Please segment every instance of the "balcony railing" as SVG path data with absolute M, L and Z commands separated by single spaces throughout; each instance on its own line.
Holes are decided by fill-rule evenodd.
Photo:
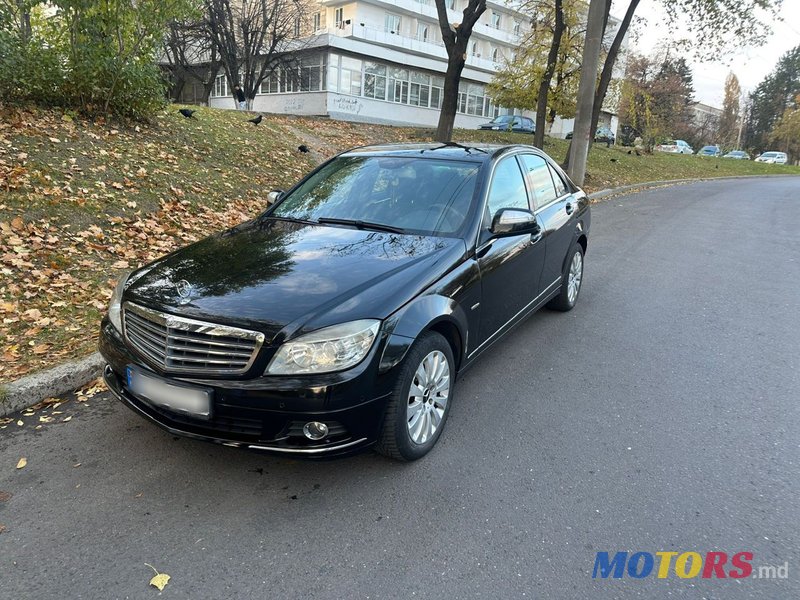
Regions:
M 359 24 L 353 24 L 341 23 L 341 24 L 316 33 L 326 33 L 339 37 L 363 40 L 384 46 L 404 49 L 417 54 L 432 56 L 444 60 L 448 58 L 443 42 L 430 39 L 424 40 L 417 37 L 410 37 L 384 30 Z M 465 63 L 469 66 L 488 71 L 495 71 L 501 66 L 491 60 L 469 54 Z

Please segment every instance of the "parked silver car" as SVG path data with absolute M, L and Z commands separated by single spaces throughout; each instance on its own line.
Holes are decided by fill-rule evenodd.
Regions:
M 769 151 L 770 152 L 765 152 L 758 156 L 755 160 L 755 162 L 762 162 L 772 164 L 786 164 L 788 160 L 787 154 L 783 152 Z
M 670 140 L 658 145 L 654 147 L 656 151 L 681 154 L 693 154 L 693 149 L 688 143 L 682 140 Z

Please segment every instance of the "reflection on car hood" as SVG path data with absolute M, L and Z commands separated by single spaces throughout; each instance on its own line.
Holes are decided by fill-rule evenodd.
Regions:
M 151 263 L 133 275 L 124 293 L 124 300 L 193 318 L 242 326 L 264 332 L 269 339 L 284 329 L 287 336 L 298 329 L 308 330 L 361 318 L 385 318 L 453 267 L 464 256 L 465 244 L 461 239 L 396 234 L 273 220 L 248 222 L 236 228 L 212 236 Z

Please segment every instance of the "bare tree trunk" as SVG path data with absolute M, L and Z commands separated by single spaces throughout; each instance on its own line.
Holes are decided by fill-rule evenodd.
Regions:
M 439 118 L 436 136 L 437 141 L 446 142 L 451 141 L 455 117 L 458 106 L 458 90 L 461 74 L 465 65 L 468 42 L 475 24 L 486 9 L 486 0 L 468 0 L 467 4 L 463 11 L 463 17 L 460 23 L 450 24 L 444 0 L 435 0 L 438 19 L 443 41 L 448 55 L 448 66 L 445 76 L 442 107 Z
M 536 122 L 534 140 L 534 146 L 543 149 L 544 145 L 545 126 L 548 96 L 551 83 L 555 70 L 562 37 L 565 27 L 562 0 L 555 0 L 555 25 L 547 60 L 547 64 L 540 83 L 538 92 L 536 114 Z
M 456 56 L 455 59 L 449 59 L 447 68 L 444 79 L 443 99 L 436 134 L 436 141 L 447 142 L 451 140 L 454 126 L 454 122 L 458 106 L 458 97 L 460 77 L 464 67 L 465 62 L 462 57 Z
M 32 31 L 30 14 L 30 10 L 22 0 L 17 0 L 17 8 L 19 12 L 19 26 L 20 40 L 23 45 L 27 44 L 30 40 L 32 36 Z
M 600 51 L 602 46 L 604 13 L 611 0 L 591 0 L 588 15 L 588 22 L 582 62 L 573 140 L 571 146 L 569 172 L 571 178 L 578 186 L 583 185 L 586 169 L 586 164 L 590 142 L 593 132 L 590 130 Z
M 640 0 L 630 0 L 629 6 L 612 43 L 609 49 L 597 87 L 593 106 L 591 126 L 591 131 L 596 131 L 599 121 L 600 114 L 612 77 L 613 71 L 621 46 L 622 42 L 627 32 L 635 12 Z

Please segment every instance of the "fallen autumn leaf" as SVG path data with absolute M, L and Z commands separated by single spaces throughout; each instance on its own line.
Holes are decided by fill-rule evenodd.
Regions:
M 151 568 L 157 574 L 150 579 L 149 585 L 156 587 L 159 591 L 163 591 L 170 579 L 169 575 L 164 573 L 160 573 L 151 565 L 145 562 L 145 565 Z

